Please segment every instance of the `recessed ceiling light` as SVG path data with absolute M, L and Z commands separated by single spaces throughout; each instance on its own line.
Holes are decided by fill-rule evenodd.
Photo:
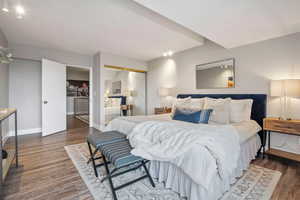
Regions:
M 169 57 L 167 56 L 171 57 L 173 54 L 174 53 L 170 50 L 168 51 L 163 53 L 164 58 L 165 57 Z
M 15 8 L 17 15 L 24 15 L 25 14 L 25 10 L 23 6 L 21 5 L 17 5 Z
M 3 7 L 2 10 L 4 12 L 9 12 L 9 9 L 5 7 Z
M 9 11 L 7 0 L 4 0 L 3 3 L 2 11 L 8 13 Z

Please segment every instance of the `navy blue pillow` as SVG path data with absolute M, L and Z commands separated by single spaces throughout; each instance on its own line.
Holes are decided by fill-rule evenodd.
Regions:
M 212 109 L 203 110 L 195 111 L 186 110 L 176 109 L 173 118 L 173 120 L 177 120 L 182 121 L 194 123 L 201 123 L 208 124 L 208 122 L 210 115 L 212 111 Z

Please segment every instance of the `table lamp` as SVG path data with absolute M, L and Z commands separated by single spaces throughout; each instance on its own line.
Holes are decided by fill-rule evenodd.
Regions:
M 172 96 L 172 88 L 168 88 L 160 87 L 159 90 L 159 96 L 163 98 L 167 98 L 168 96 Z M 167 109 L 167 106 L 163 106 L 164 109 Z
M 286 119 L 287 105 L 287 101 L 288 97 L 293 97 L 295 98 L 300 97 L 300 79 L 286 79 L 282 80 L 271 80 L 270 89 L 270 96 L 275 97 L 280 97 L 280 104 L 281 110 L 280 108 L 281 113 L 280 114 L 280 118 Z M 290 118 L 287 119 L 290 120 Z

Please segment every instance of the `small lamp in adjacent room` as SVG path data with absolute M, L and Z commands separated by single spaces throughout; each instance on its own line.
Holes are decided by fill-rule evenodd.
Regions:
M 271 81 L 270 90 L 270 96 L 275 97 L 280 97 L 281 114 L 280 118 L 286 119 L 287 109 L 287 101 L 288 97 L 300 97 L 300 79 L 285 79 L 283 80 L 273 80 Z M 282 102 L 283 100 L 283 104 L 282 106 Z

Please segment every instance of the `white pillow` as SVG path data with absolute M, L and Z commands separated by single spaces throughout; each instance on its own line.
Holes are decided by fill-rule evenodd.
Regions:
M 205 109 L 213 109 L 213 111 L 210 116 L 209 122 L 221 124 L 229 124 L 230 120 L 230 104 L 231 98 L 221 99 L 205 98 L 204 110 Z
M 191 101 L 191 97 L 186 97 L 188 98 L 179 98 L 175 99 L 175 100 L 172 106 L 171 116 L 173 117 L 175 112 L 176 108 L 183 108 L 188 107 Z
M 192 98 L 189 104 L 188 109 L 193 110 L 198 110 L 196 111 L 202 110 L 204 106 L 205 98 Z
M 253 101 L 252 99 L 245 99 L 241 100 L 231 100 L 230 107 L 230 120 L 232 123 L 236 123 L 244 121 L 248 121 L 251 120 L 251 113 Z

